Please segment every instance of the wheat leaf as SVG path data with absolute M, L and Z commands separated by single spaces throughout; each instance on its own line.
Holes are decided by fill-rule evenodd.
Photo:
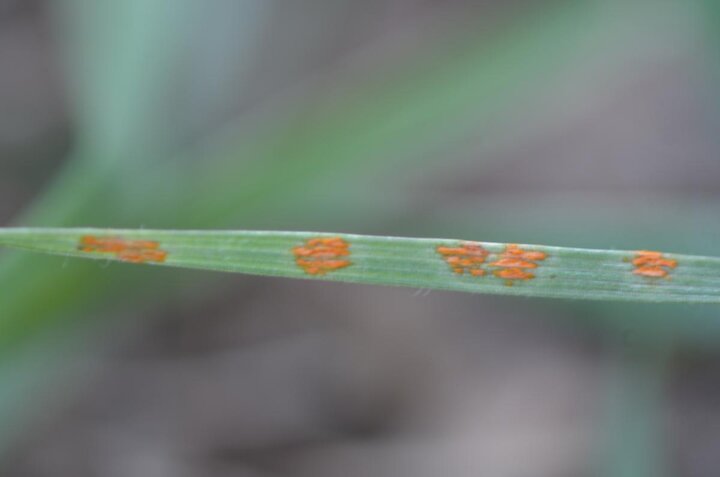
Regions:
M 692 303 L 720 303 L 720 259 L 716 258 L 644 251 L 597 250 L 546 246 L 505 244 L 444 239 L 409 238 L 300 232 L 238 231 L 200 231 L 84 229 L 0 228 L 0 245 L 25 250 L 101 260 L 191 268 L 260 275 L 449 290 L 477 293 L 564 298 Z

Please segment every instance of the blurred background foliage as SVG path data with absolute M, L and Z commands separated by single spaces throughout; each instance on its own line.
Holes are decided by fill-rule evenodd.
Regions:
M 172 0 L 80 1 L 0 0 L 0 219 L 7 225 L 312 230 L 459 238 L 600 248 L 657 249 L 718 256 L 718 42 L 720 27 L 717 2 L 710 0 L 440 0 Z M 719 328 L 716 308 L 518 300 L 228 276 L 209 273 L 90 263 L 4 251 L 0 259 L 0 472 L 4 475 L 252 475 L 575 475 L 714 475 L 719 465 Z

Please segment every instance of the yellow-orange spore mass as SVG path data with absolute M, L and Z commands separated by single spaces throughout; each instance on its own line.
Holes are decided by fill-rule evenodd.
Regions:
M 117 253 L 124 251 L 127 247 L 127 242 L 119 238 L 112 237 L 106 238 L 100 238 L 93 236 L 83 236 L 80 240 L 79 249 L 85 252 Z
M 515 280 L 529 280 L 535 278 L 534 274 L 527 271 L 529 269 L 535 269 L 540 265 L 535 262 L 547 259 L 547 253 L 540 251 L 530 251 L 524 250 L 515 244 L 508 244 L 497 260 L 489 264 L 489 265 L 500 269 L 493 271 L 493 275 L 499 278 L 505 279 L 508 286 L 511 286 Z
M 78 249 L 84 252 L 91 253 L 99 253 L 112 254 L 119 260 L 130 263 L 143 263 L 150 262 L 161 263 L 165 261 L 168 255 L 166 251 L 160 249 L 160 245 L 158 242 L 145 240 L 127 240 L 117 237 L 99 237 L 87 235 L 80 238 Z
M 293 247 L 292 251 L 295 257 L 296 264 L 300 267 L 307 273 L 311 275 L 323 275 L 329 272 L 344 268 L 352 265 L 352 262 L 344 258 L 350 256 L 349 243 L 340 237 L 321 237 L 307 240 L 304 246 Z
M 466 272 L 473 276 L 483 276 L 486 272 L 481 268 L 489 253 L 486 249 L 479 244 L 469 242 L 457 247 L 438 246 L 435 250 L 439 253 L 454 272 L 461 275 Z
M 635 267 L 633 273 L 637 275 L 652 278 L 666 278 L 670 275 L 670 270 L 675 269 L 678 265 L 676 260 L 666 258 L 661 252 L 651 251 L 637 251 L 632 263 Z
M 535 277 L 535 275 L 529 272 L 527 272 L 519 268 L 509 268 L 507 269 L 495 270 L 493 273 L 496 277 L 512 281 L 513 280 L 527 280 L 531 279 Z

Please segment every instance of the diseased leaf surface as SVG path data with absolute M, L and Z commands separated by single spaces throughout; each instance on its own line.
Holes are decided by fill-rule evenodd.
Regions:
M 407 238 L 326 233 L 246 231 L 201 231 L 13 228 L 0 230 L 0 245 L 26 250 L 74 257 L 262 275 L 461 291 L 466 292 L 545 297 L 663 302 L 709 303 L 720 302 L 720 259 L 641 250 L 637 251 L 596 250 L 533 245 L 505 244 L 446 239 Z

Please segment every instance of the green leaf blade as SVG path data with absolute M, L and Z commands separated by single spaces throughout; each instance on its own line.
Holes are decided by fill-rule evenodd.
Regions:
M 647 264 L 635 263 L 642 252 L 508 244 L 442 239 L 410 238 L 302 232 L 125 230 L 105 229 L 0 229 L 0 246 L 73 257 L 271 276 L 448 290 L 465 292 L 555 298 L 691 303 L 720 303 L 720 258 L 672 254 L 652 255 Z M 123 252 L 102 250 L 87 251 L 82 243 L 89 238 L 105 247 L 127 249 Z M 341 246 L 312 245 L 313 241 L 336 240 Z M 467 247 L 482 251 L 476 260 Z M 296 255 L 299 248 L 309 255 Z M 156 249 L 145 250 L 150 242 Z M 460 260 L 471 261 L 457 266 Z

